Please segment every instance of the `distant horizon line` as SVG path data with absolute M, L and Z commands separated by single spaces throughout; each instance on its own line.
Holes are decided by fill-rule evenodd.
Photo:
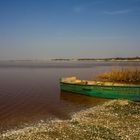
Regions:
M 117 60 L 127 60 L 128 59 L 129 60 L 140 59 L 140 56 L 136 56 L 134 57 L 104 57 L 102 58 L 98 57 L 100 58 L 89 57 L 85 57 L 71 58 L 61 58 L 57 57 L 59 58 L 54 58 L 40 59 L 0 59 L 0 61 L 54 61 L 65 60 L 63 61 L 67 60 L 65 61 L 72 60 L 112 60 L 110 59 Z

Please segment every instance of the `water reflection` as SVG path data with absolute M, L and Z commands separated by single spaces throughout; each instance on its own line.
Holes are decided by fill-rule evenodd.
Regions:
M 108 99 L 102 99 L 74 94 L 70 93 L 60 93 L 59 81 L 60 77 L 75 76 L 81 79 L 93 80 L 97 74 L 108 71 L 115 66 L 140 66 L 140 63 L 129 63 L 125 62 L 121 63 L 120 62 L 116 63 L 90 62 L 84 62 L 54 63 L 48 62 L 50 63 L 40 62 L 42 63 L 22 62 L 0 62 L 0 131 L 15 127 L 25 123 L 31 123 L 54 116 L 64 119 L 68 118 L 70 113 L 83 109 L 84 107 L 88 107 L 102 103 Z
M 74 93 L 66 92 L 61 92 L 60 97 L 61 100 L 64 100 L 71 103 L 82 105 L 88 105 L 86 106 L 90 105 L 94 106 L 92 105 L 97 105 L 105 102 L 106 101 L 110 100 L 111 99 L 97 98 L 95 97 L 82 95 Z

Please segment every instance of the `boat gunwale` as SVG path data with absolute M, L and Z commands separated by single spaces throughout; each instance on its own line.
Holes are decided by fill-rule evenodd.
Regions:
M 82 83 L 84 84 L 80 83 L 75 83 L 61 82 L 60 80 L 60 83 L 68 85 L 72 85 L 81 86 L 96 86 L 109 87 L 119 87 L 132 88 L 140 88 L 140 85 L 129 85 L 131 86 L 127 85 L 110 85 L 96 84 L 86 84 Z

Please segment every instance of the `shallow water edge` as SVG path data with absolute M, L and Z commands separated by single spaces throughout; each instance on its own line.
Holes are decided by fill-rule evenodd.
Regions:
M 10 138 L 10 140 L 20 139 L 21 140 L 28 140 L 26 139 L 34 140 L 35 138 L 41 140 L 46 140 L 44 139 L 52 140 L 56 139 L 59 140 L 66 139 L 71 140 L 69 139 L 74 139 L 78 140 L 83 139 L 87 140 L 92 139 L 114 139 L 118 140 L 127 139 L 131 140 L 135 139 L 136 140 L 140 139 L 140 102 L 134 102 L 126 100 L 112 100 L 104 103 L 104 104 L 93 107 L 86 109 L 84 109 L 78 112 L 71 114 L 71 119 L 63 120 L 59 119 L 55 119 L 55 118 L 50 120 L 42 121 L 34 125 L 25 127 L 21 129 L 13 130 L 8 131 L 0 134 L 0 139 L 2 140 L 6 140 Z

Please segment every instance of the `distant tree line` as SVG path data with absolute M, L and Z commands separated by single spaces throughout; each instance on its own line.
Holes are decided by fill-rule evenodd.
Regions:
M 69 61 L 73 60 L 82 61 L 126 61 L 124 60 L 128 61 L 132 61 L 136 60 L 140 61 L 140 57 L 138 56 L 136 57 L 122 57 L 108 58 L 82 58 L 74 59 L 64 58 L 60 58 L 50 59 L 53 61 Z
M 95 61 L 99 60 L 100 61 L 113 61 L 117 60 L 115 61 L 121 60 L 119 61 L 123 60 L 127 60 L 129 61 L 133 60 L 131 61 L 136 60 L 140 60 L 140 57 L 136 56 L 138 57 L 127 57 L 123 58 L 123 57 L 109 58 L 80 58 L 76 60 L 81 61 L 87 61 L 85 60 L 91 61 L 89 60 Z
M 53 61 L 70 61 L 72 59 L 50 59 Z

